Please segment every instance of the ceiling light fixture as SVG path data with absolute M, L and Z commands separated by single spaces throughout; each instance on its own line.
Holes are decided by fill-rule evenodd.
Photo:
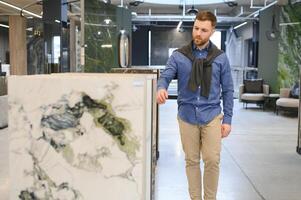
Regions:
M 107 18 L 105 19 L 104 20 L 105 24 L 108 25 L 112 22 L 112 20 L 108 18 Z
M 21 8 L 8 3 L 0 0 L 0 4 L 4 5 L 17 10 L 19 11 L 23 11 L 21 12 L 34 16 L 38 18 L 42 18 L 43 17 L 32 12 L 25 10 Z
M 231 0 L 224 0 L 225 4 L 226 4 L 230 7 L 235 7 L 239 4 L 235 1 Z
M 134 32 L 136 32 L 138 29 L 136 25 L 134 24 L 133 23 L 132 30 Z
M 280 23 L 279 26 L 283 26 L 292 25 L 299 25 L 301 22 L 289 22 L 287 23 Z
M 4 24 L 0 24 L 0 27 L 9 28 L 9 26 Z
M 198 11 L 198 9 L 195 9 L 194 6 L 194 0 L 193 1 L 193 3 L 191 8 L 186 11 L 187 13 L 188 14 L 193 15 L 197 15 Z
M 137 12 L 131 12 L 131 16 L 133 17 L 137 17 Z
M 138 6 L 142 3 L 144 3 L 144 0 L 134 0 L 136 1 L 129 2 L 130 7 L 131 6 L 135 6 L 134 7 Z
M 183 22 L 182 20 L 180 21 L 179 22 L 177 26 L 177 30 L 179 31 L 181 26 Z
M 192 7 L 187 10 L 187 14 L 196 15 L 198 13 L 198 9 L 195 9 L 193 4 Z
M 100 46 L 102 47 L 100 48 L 112 48 L 112 44 L 104 44 Z
M 102 1 L 106 4 L 111 4 L 111 0 L 104 0 Z
M 265 32 L 266 34 L 267 39 L 271 41 L 277 40 L 278 39 L 280 35 L 280 31 L 279 31 L 277 26 L 276 24 L 276 20 L 275 9 L 274 12 L 272 19 L 271 29 L 270 29 Z
M 244 22 L 234 27 L 233 29 L 236 29 L 243 26 L 247 24 L 247 22 Z

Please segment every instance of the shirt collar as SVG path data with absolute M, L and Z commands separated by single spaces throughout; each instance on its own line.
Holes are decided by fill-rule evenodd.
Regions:
M 211 42 L 209 39 L 209 43 L 205 48 L 201 49 L 197 48 L 197 47 L 194 43 L 194 41 L 192 45 L 192 50 L 195 51 L 195 50 L 202 51 L 207 51 L 208 53 L 210 46 L 211 48 Z

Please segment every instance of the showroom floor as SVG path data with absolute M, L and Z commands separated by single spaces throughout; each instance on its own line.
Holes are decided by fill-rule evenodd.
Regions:
M 235 101 L 233 122 L 231 135 L 223 141 L 221 160 L 221 167 L 218 200 L 301 200 L 301 156 L 296 153 L 298 119 L 295 117 L 275 114 L 271 111 L 263 111 L 250 103 L 247 110 L 243 108 L 242 104 Z M 176 117 L 177 108 L 175 100 L 171 100 L 160 107 L 160 134 L 159 147 L 160 157 L 157 168 L 156 200 L 189 200 L 189 196 L 187 190 L 184 158 L 181 145 Z
M 301 200 L 301 155 L 296 154 L 297 132 L 297 118 L 283 115 L 276 115 L 271 111 L 263 111 L 257 108 L 243 109 L 242 104 L 235 102 L 232 132 L 230 136 L 223 140 L 223 144 L 221 162 L 221 172 L 218 196 L 218 200 Z M 155 200 L 189 200 L 187 189 L 185 171 L 185 166 L 181 143 L 179 139 L 178 128 L 176 117 L 176 112 L 177 108 L 175 100 L 170 100 L 164 105 L 160 106 L 160 134 L 159 145 L 160 157 L 158 161 L 156 179 Z M 8 200 L 8 190 L 9 186 L 8 169 L 8 130 L 3 128 L 0 132 L 0 200 Z

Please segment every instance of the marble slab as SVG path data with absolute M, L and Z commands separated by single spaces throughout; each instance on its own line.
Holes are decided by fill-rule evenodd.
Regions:
M 85 46 L 84 51 L 84 72 L 110 72 L 112 68 L 118 67 L 119 65 L 118 42 L 119 44 L 120 31 L 125 30 L 127 34 L 131 37 L 132 27 L 131 18 L 131 12 L 129 9 L 101 1 L 84 1 L 84 20 L 81 20 L 82 25 L 84 33 L 84 42 Z
M 159 157 L 159 142 L 158 144 L 159 138 L 159 129 L 158 122 L 159 108 L 157 103 L 156 102 L 157 84 L 157 80 L 161 71 L 158 69 L 147 67 L 136 67 L 138 66 L 131 68 L 113 68 L 110 70 L 114 73 L 136 74 L 153 74 L 157 77 L 153 81 L 153 85 L 152 90 L 153 88 L 153 102 L 148 104 L 152 105 L 152 120 L 151 118 L 152 124 L 152 143 L 151 141 L 152 148 L 151 146 L 152 151 L 150 154 L 152 155 L 151 168 L 151 197 L 154 197 L 155 191 L 155 176 L 157 161 Z
M 57 75 L 13 76 L 9 78 L 9 119 L 10 147 L 9 151 L 10 159 L 10 178 L 11 182 L 10 199 L 24 199 L 97 200 L 101 199 L 108 200 L 142 200 L 150 199 L 151 153 L 151 110 L 148 105 L 152 100 L 152 92 L 151 83 L 155 76 L 148 75 L 93 74 L 59 74 Z

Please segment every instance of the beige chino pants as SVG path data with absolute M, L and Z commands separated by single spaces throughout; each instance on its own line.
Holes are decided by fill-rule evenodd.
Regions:
M 192 200 L 202 200 L 202 178 L 200 166 L 200 162 L 201 156 L 204 163 L 204 175 L 203 179 L 204 195 L 204 200 L 216 200 L 217 189 L 218 185 L 219 173 L 219 169 L 221 146 L 221 121 L 224 115 L 220 114 L 207 124 L 199 126 L 200 125 L 193 125 L 183 121 L 178 117 L 182 146 L 185 154 L 186 168 L 186 173 L 188 181 L 189 193 Z

